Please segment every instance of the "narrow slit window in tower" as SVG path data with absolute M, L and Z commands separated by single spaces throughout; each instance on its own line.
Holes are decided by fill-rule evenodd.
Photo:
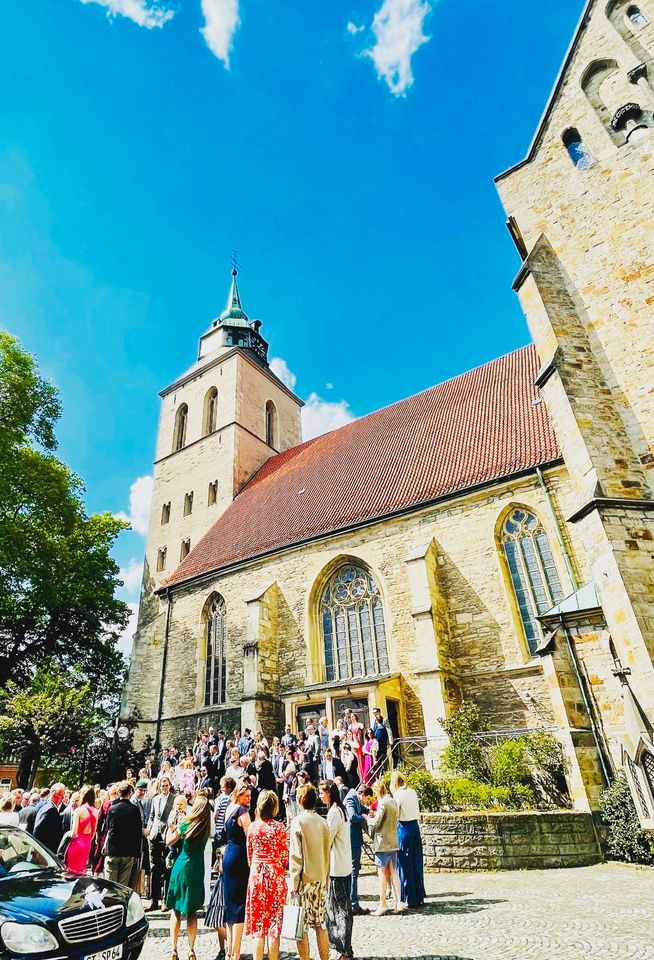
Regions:
M 182 540 L 181 544 L 180 557 L 180 561 L 183 561 L 190 552 L 190 538 Z
M 170 517 L 171 503 L 170 502 L 163 504 L 162 508 L 161 523 L 163 525 L 169 523 Z
M 649 22 L 646 16 L 642 12 L 639 7 L 635 5 L 631 5 L 627 10 L 626 15 L 631 26 L 639 30 L 647 26 Z
M 166 562 L 166 558 L 167 548 L 165 547 L 158 550 L 157 559 L 157 572 L 165 571 Z
M 183 516 L 186 517 L 192 513 L 193 503 L 193 492 L 191 492 L 186 494 L 184 500 Z
M 214 481 L 209 483 L 208 492 L 208 506 L 215 505 L 217 501 L 217 492 L 218 482 Z

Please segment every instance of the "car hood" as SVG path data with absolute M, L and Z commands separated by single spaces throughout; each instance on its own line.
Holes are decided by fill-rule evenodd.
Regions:
M 132 890 L 98 877 L 78 876 L 63 872 L 44 871 L 36 874 L 10 876 L 0 880 L 0 920 L 15 920 L 19 922 L 31 922 L 58 921 L 68 915 L 118 905 L 126 905 Z

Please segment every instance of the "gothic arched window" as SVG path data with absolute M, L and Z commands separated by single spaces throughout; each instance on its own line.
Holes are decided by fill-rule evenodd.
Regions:
M 205 706 L 224 704 L 226 700 L 226 650 L 227 632 L 226 605 L 224 600 L 220 595 L 216 595 L 208 608 L 205 631 L 206 637 L 205 682 Z
M 174 451 L 182 449 L 186 443 L 186 431 L 188 415 L 188 405 L 182 404 L 177 411 L 175 419 L 175 424 L 173 446 Z
M 275 405 L 271 400 L 267 400 L 265 408 L 265 432 L 267 445 L 275 448 L 276 432 L 276 421 L 277 417 Z
M 216 431 L 217 425 L 218 399 L 218 393 L 217 388 L 213 387 L 208 392 L 205 397 L 204 414 L 204 435 L 208 435 Z
M 593 158 L 576 128 L 570 128 L 563 133 L 562 140 L 574 165 L 579 169 L 588 169 L 593 163 Z
M 649 22 L 646 16 L 642 12 L 639 7 L 635 5 L 631 5 L 627 10 L 626 15 L 629 22 L 634 29 L 641 29 L 647 26 Z
M 536 617 L 550 609 L 563 598 L 563 591 L 547 535 L 537 517 L 525 509 L 515 508 L 510 512 L 503 525 L 501 533 L 501 542 L 530 652 L 534 652 L 540 640 Z
M 347 563 L 340 566 L 331 577 L 322 594 L 320 613 L 321 618 L 327 681 L 377 675 L 389 671 L 389 664 L 383 608 L 379 589 L 370 573 L 362 566 Z

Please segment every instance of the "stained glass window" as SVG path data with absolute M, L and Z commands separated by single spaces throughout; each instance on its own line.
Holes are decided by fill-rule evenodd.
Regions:
M 382 603 L 377 585 L 368 571 L 360 566 L 346 563 L 334 573 L 323 593 L 321 604 L 321 612 L 327 681 L 347 679 L 378 675 L 389 671 L 389 661 Z
M 529 649 L 533 653 L 541 640 L 536 617 L 544 613 L 561 600 L 564 594 L 547 535 L 536 516 L 525 510 L 515 508 L 506 519 L 502 532 L 502 545 Z
M 206 654 L 205 677 L 205 702 L 206 706 L 226 703 L 226 606 L 223 598 L 218 594 L 212 602 L 208 612 L 206 624 Z

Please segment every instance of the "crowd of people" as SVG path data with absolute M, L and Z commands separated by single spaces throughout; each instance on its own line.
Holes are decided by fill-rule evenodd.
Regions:
M 223 731 L 198 731 L 196 745 L 181 753 L 173 746 L 163 749 L 160 757 L 105 789 L 88 785 L 72 793 L 59 783 L 38 791 L 15 791 L 0 798 L 0 825 L 21 826 L 61 857 L 72 874 L 95 873 L 128 886 L 150 899 L 148 911 L 170 910 L 171 960 L 176 960 L 182 919 L 186 918 L 190 960 L 195 960 L 198 914 L 204 911 L 204 923 L 217 931 L 220 949 L 216 960 L 240 960 L 243 935 L 255 939 L 254 960 L 262 959 L 267 939 L 269 960 L 277 960 L 286 902 L 299 908 L 302 924 L 294 933 L 300 960 L 309 960 L 308 930 L 314 929 L 320 960 L 327 960 L 330 943 L 342 960 L 351 960 L 353 918 L 370 912 L 359 903 L 358 882 L 366 833 L 379 877 L 379 901 L 373 916 L 388 912 L 390 892 L 395 913 L 422 906 L 425 898 L 418 798 L 397 769 L 390 774 L 390 793 L 384 776 L 390 765 L 392 734 L 378 709 L 372 727 L 366 731 L 355 713 L 347 710 L 331 731 L 324 717 L 295 734 L 290 726 L 269 744 L 263 734 L 236 730 L 229 739 Z

